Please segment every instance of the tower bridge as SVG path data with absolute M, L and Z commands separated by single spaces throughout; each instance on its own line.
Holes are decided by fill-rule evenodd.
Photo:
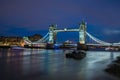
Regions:
M 49 28 L 49 38 L 48 43 L 52 43 L 52 44 L 56 43 L 56 37 L 58 32 L 79 32 L 79 40 L 80 44 L 85 44 L 86 40 L 85 42 L 86 38 L 86 26 L 85 22 L 83 22 L 79 25 L 79 29 L 69 29 L 65 28 L 62 30 L 57 29 L 57 26 L 55 25 L 51 25 Z
M 57 33 L 62 32 L 78 32 L 79 34 L 78 39 L 79 37 L 79 39 L 78 43 L 82 45 L 93 46 L 113 46 L 120 47 L 120 42 L 116 43 L 111 43 L 103 41 L 95 37 L 89 33 L 87 31 L 87 26 L 85 22 L 83 20 L 80 25 L 79 23 L 79 28 L 77 29 L 70 29 L 66 28 L 62 29 L 57 29 L 57 26 L 55 25 L 50 25 L 49 27 L 49 31 L 44 37 L 39 40 L 35 42 L 31 42 L 28 38 L 29 37 L 24 37 L 24 40 L 26 44 L 30 45 L 39 44 L 43 44 L 41 45 L 45 44 L 44 45 L 47 43 L 48 44 L 54 44 L 52 45 L 56 44 L 56 39 Z M 92 43 L 88 43 L 86 37 L 89 37 L 93 42 Z

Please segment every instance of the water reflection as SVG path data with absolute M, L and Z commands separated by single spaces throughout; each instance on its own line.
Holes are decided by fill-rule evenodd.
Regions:
M 112 62 L 114 60 L 114 56 L 113 52 L 110 52 L 110 58 Z
M 109 62 L 113 60 L 118 56 L 120 55 L 120 52 L 113 52 L 95 51 L 87 51 L 87 55 L 84 59 L 80 60 L 69 59 L 65 57 L 65 53 L 69 52 L 71 50 L 53 50 L 35 49 L 27 49 L 22 51 L 6 49 L 1 49 L 0 52 L 0 64 L 1 64 L 0 68 L 3 73 L 5 73 L 4 76 L 5 80 L 7 78 L 12 78 L 12 80 L 20 79 L 25 80 L 33 79 L 36 80 L 44 79 L 45 80 L 60 80 L 58 79 L 65 80 L 67 79 L 72 80 L 94 80 L 98 78 L 101 80 L 105 80 L 106 78 L 112 80 L 114 80 L 114 77 L 108 76 L 108 74 L 103 71 L 103 70 Z

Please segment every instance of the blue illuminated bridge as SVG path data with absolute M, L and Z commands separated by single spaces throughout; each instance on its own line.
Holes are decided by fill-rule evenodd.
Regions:
M 57 25 L 50 25 L 49 30 L 49 32 L 42 38 L 37 41 L 33 42 L 28 39 L 28 37 L 24 37 L 25 44 L 28 45 L 33 45 L 37 44 L 42 45 L 43 43 L 43 45 L 47 43 L 52 44 L 56 44 L 56 39 L 57 33 L 62 32 L 78 32 L 79 34 L 78 39 L 79 37 L 79 42 L 78 43 L 90 46 L 111 46 L 120 47 L 120 42 L 112 43 L 107 42 L 99 39 L 94 36 L 88 32 L 87 32 L 86 28 L 87 30 L 87 26 L 85 22 L 83 20 L 81 24 L 80 24 L 78 29 L 66 29 L 68 28 L 61 29 L 57 29 Z M 91 43 L 88 43 L 86 37 L 90 38 L 91 41 L 92 39 Z

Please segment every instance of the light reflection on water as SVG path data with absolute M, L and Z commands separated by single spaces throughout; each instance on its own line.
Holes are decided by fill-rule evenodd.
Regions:
M 69 52 L 71 50 L 54 50 L 36 49 L 28 49 L 20 51 L 20 50 L 2 49 L 0 49 L 0 64 L 2 65 L 0 68 L 2 72 L 3 70 L 4 75 L 3 78 L 7 78 L 7 79 L 11 78 L 16 80 L 20 79 L 24 80 L 28 79 L 28 80 L 32 78 L 32 79 L 37 80 L 43 79 L 46 80 L 60 80 L 58 79 L 65 80 L 67 79 L 72 80 L 94 80 L 98 78 L 101 80 L 107 80 L 105 79 L 114 80 L 114 77 L 104 72 L 103 69 L 112 61 L 118 56 L 120 55 L 120 52 L 114 52 L 96 51 L 87 51 L 87 55 L 84 59 L 80 60 L 69 59 L 65 57 L 65 53 Z

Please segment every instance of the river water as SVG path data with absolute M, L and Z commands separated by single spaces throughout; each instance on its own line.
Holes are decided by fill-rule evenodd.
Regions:
M 72 50 L 54 50 L 36 49 L 30 49 L 20 50 L 4 49 L 0 49 L 0 80 L 120 80 L 116 77 L 112 75 L 105 72 L 104 70 L 112 61 L 116 59 L 117 56 L 120 56 L 120 52 L 115 52 L 97 51 L 86 51 L 87 55 L 84 59 L 80 60 L 76 60 L 67 58 L 65 57 L 65 53 L 67 53 L 71 51 Z

